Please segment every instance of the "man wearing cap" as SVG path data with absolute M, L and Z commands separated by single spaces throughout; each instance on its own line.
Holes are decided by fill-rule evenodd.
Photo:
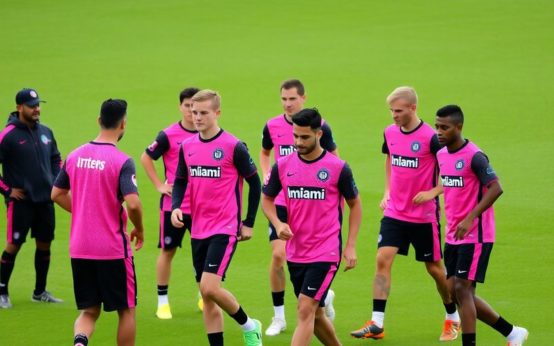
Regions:
M 35 302 L 59 303 L 63 301 L 56 298 L 46 290 L 47 275 L 50 262 L 50 246 L 54 238 L 55 218 L 54 207 L 50 197 L 53 181 L 59 172 L 61 159 L 53 133 L 50 129 L 39 122 L 41 100 L 35 90 L 26 88 L 18 92 L 16 96 L 17 110 L 10 114 L 7 125 L 0 133 L 0 162 L 2 166 L 2 174 L 0 178 L 0 192 L 4 195 L 7 208 L 7 245 L 1 256 L 0 265 L 0 308 L 11 308 L 8 289 L 8 283 L 14 267 L 15 259 L 30 230 L 31 236 L 36 242 L 35 260 L 36 280 L 35 288 L 31 298 Z

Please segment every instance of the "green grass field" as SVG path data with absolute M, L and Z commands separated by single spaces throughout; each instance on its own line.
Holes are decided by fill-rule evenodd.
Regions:
M 128 132 L 119 147 L 137 159 L 159 130 L 179 119 L 177 94 L 183 87 L 193 85 L 218 90 L 223 98 L 222 127 L 246 141 L 254 158 L 258 157 L 262 127 L 268 118 L 280 113 L 279 83 L 294 76 L 305 82 L 308 95 L 307 106 L 317 106 L 333 128 L 341 156 L 351 164 L 364 203 L 364 220 L 358 242 L 359 268 L 337 276 L 333 286 L 336 292 L 336 330 L 344 345 L 370 345 L 373 341 L 351 339 L 347 334 L 371 316 L 371 287 L 383 182 L 382 130 L 390 121 L 385 96 L 398 85 L 414 85 L 420 96 L 419 115 L 432 124 L 436 108 L 448 103 L 460 103 L 466 114 L 465 134 L 485 150 L 500 177 L 505 193 L 496 204 L 497 240 L 485 284 L 477 289 L 505 318 L 530 330 L 528 345 L 550 345 L 554 339 L 551 316 L 554 256 L 552 252 L 554 143 L 548 121 L 554 103 L 552 83 L 554 76 L 554 2 L 543 0 L 519 1 L 334 1 L 130 1 L 5 1 L 0 2 L 0 115 L 14 110 L 14 95 L 21 87 L 34 87 L 47 102 L 42 108 L 42 121 L 54 130 L 62 155 L 96 136 L 100 102 L 110 97 L 128 99 Z M 33 243 L 28 241 L 18 257 L 10 285 L 13 310 L 0 310 L 0 345 L 70 345 L 73 325 L 76 316 L 68 251 L 69 215 L 59 209 L 48 288 L 66 301 L 63 305 L 49 306 L 29 302 L 34 283 Z M 170 291 L 174 320 L 160 321 L 154 315 L 156 305 L 155 266 L 158 225 L 157 194 L 139 166 L 140 191 L 145 211 L 146 245 L 136 256 L 139 293 L 137 345 L 207 345 L 200 313 L 196 309 L 196 293 L 188 245 L 180 250 L 174 262 Z M 398 258 L 393 270 L 393 285 L 386 316 L 387 337 L 379 345 L 437 345 L 444 311 L 431 279 L 412 256 Z M 253 240 L 239 245 L 225 284 L 237 297 L 247 312 L 267 325 L 272 315 L 267 269 L 271 258 L 265 220 L 260 210 Z M 116 314 L 104 314 L 99 321 L 91 345 L 113 345 L 115 340 Z M 288 345 L 295 323 L 295 302 L 289 284 L 286 298 L 289 329 L 278 337 L 264 339 L 264 345 Z M 479 345 L 503 345 L 505 339 L 483 324 L 478 324 Z M 239 328 L 226 316 L 226 344 L 241 345 Z M 0 233 L 4 237 L 6 218 L 1 216 Z

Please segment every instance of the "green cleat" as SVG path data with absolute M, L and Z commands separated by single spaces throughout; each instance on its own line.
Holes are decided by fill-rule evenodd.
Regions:
M 253 320 L 256 325 L 255 329 L 250 331 L 247 331 L 243 332 L 244 345 L 247 346 L 262 346 L 262 326 L 260 321 L 255 319 Z

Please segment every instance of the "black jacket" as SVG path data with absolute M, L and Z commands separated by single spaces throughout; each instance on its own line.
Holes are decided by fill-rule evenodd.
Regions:
M 37 203 L 51 201 L 50 196 L 53 182 L 60 170 L 61 158 L 53 133 L 49 128 L 39 123 L 33 128 L 29 128 L 19 120 L 18 113 L 14 112 L 9 115 L 7 126 L 0 132 L 0 162 L 2 166 L 2 176 L 0 176 L 0 191 L 7 199 L 13 187 L 23 189 L 27 200 Z

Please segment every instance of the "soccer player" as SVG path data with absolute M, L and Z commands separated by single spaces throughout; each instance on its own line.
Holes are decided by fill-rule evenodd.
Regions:
M 74 345 L 86 346 L 95 328 L 96 320 L 100 317 L 102 303 L 104 311 L 117 311 L 119 318 L 117 337 L 117 345 L 134 345 L 136 330 L 135 312 L 137 288 L 131 243 L 136 237 L 135 249 L 139 250 L 143 244 L 142 208 L 137 192 L 134 163 L 130 157 L 115 147 L 125 132 L 127 103 L 123 100 L 110 99 L 102 103 L 99 120 L 100 133 L 94 140 L 77 148 L 69 154 L 54 184 L 51 195 L 52 200 L 71 213 L 70 253 L 73 276 L 75 300 L 80 313 L 74 324 Z M 129 237 L 126 230 L 128 216 L 134 225 Z M 126 210 L 121 204 L 125 200 Z
M 269 179 L 263 190 L 264 194 L 262 204 L 265 214 L 275 227 L 279 238 L 286 242 L 287 263 L 295 294 L 298 298 L 297 317 L 298 323 L 290 345 L 309 345 L 311 339 L 314 334 L 325 345 L 341 345 L 331 322 L 324 313 L 323 303 L 339 266 L 342 251 L 341 244 L 342 198 L 344 197 L 350 208 L 349 227 L 348 237 L 343 255 L 347 270 L 355 267 L 357 259 L 355 245 L 362 214 L 361 204 L 351 171 L 347 164 L 321 147 L 320 140 L 322 134 L 320 113 L 315 109 L 305 109 L 292 116 L 294 140 L 298 152 L 281 159 L 274 165 Z M 288 211 L 288 222 L 282 222 L 278 217 L 274 200 L 281 190 L 284 191 L 285 205 Z
M 251 238 L 261 191 L 260 180 L 254 163 L 249 154 L 245 144 L 229 133 L 219 128 L 218 121 L 221 113 L 219 93 L 211 90 L 202 90 L 192 97 L 192 110 L 194 125 L 200 133 L 182 142 L 172 195 L 172 212 L 171 221 L 175 227 L 184 227 L 181 204 L 188 187 L 190 191 L 190 202 L 192 222 L 191 233 L 192 256 L 197 280 L 204 303 L 203 310 L 204 321 L 210 346 L 223 345 L 223 318 L 221 309 L 228 313 L 242 328 L 245 346 L 262 345 L 261 330 L 261 323 L 249 317 L 230 292 L 221 287 L 221 283 L 229 266 L 238 241 L 245 241 Z M 247 217 L 241 221 L 243 179 L 249 186 Z
M 51 243 L 54 238 L 55 220 L 55 212 L 50 196 L 53 181 L 60 170 L 61 159 L 53 132 L 39 121 L 41 113 L 40 103 L 43 102 L 35 89 L 22 89 L 16 95 L 17 110 L 10 114 L 7 125 L 0 133 L 0 162 L 2 166 L 2 176 L 0 176 L 0 192 L 4 195 L 7 208 L 7 243 L 0 260 L 0 308 L 12 308 L 8 288 L 10 277 L 13 271 L 16 257 L 27 236 L 30 228 L 32 238 L 35 238 L 36 246 L 34 261 L 36 274 L 35 288 L 31 299 L 35 302 L 59 303 L 63 302 L 46 290 L 47 278 L 50 262 L 50 253 Z
M 416 260 L 425 263 L 426 270 L 434 280 L 446 310 L 445 322 L 439 340 L 444 341 L 457 339 L 459 328 L 459 316 L 456 310 L 456 306 L 450 296 L 446 283 L 445 269 L 441 261 L 442 256 L 440 235 L 438 195 L 441 191 L 437 174 L 436 152 L 440 149 L 436 133 L 432 127 L 421 120 L 417 114 L 417 94 L 412 87 L 398 87 L 387 98 L 394 123 L 385 129 L 382 150 L 386 155 L 385 172 L 385 191 L 380 206 L 384 211 L 378 241 L 378 248 L 376 258 L 376 272 L 373 284 L 373 310 L 371 319 L 359 329 L 351 332 L 352 337 L 380 339 L 384 337 L 384 325 L 385 309 L 391 286 L 391 270 L 396 254 L 407 255 L 411 243 L 414 247 Z
M 189 193 L 187 192 L 181 207 L 184 214 L 183 218 L 185 226 L 181 228 L 174 228 L 171 222 L 171 196 L 175 172 L 178 162 L 178 157 L 180 145 L 184 140 L 197 134 L 192 118 L 191 108 L 192 104 L 191 97 L 200 90 L 196 88 L 185 88 L 179 95 L 180 104 L 179 108 L 182 114 L 182 119 L 160 132 L 155 140 L 143 153 L 140 160 L 148 176 L 157 190 L 161 193 L 160 210 L 160 232 L 158 246 L 161 250 L 157 260 L 156 268 L 157 280 L 158 304 L 156 316 L 161 319 L 171 319 L 172 315 L 168 299 L 168 292 L 171 269 L 171 263 L 177 248 L 182 246 L 182 240 L 187 229 L 191 228 Z M 153 162 L 158 159 L 162 156 L 165 170 L 165 182 L 160 181 Z M 203 306 L 199 301 L 199 307 Z
M 274 161 L 277 162 L 279 158 L 295 153 L 292 116 L 302 110 L 306 99 L 304 84 L 295 78 L 282 83 L 280 91 L 281 95 L 281 103 L 284 110 L 283 114 L 278 115 L 267 122 L 263 130 L 262 147 L 260 154 L 260 165 L 264 178 L 268 177 L 271 169 L 270 158 L 271 151 L 274 150 Z M 269 336 L 277 335 L 286 329 L 284 301 L 286 281 L 284 267 L 286 259 L 285 252 L 285 242 L 277 237 L 274 225 L 270 221 L 269 226 L 269 238 L 272 249 L 272 256 L 269 273 L 274 311 L 274 316 L 271 323 L 264 333 Z M 327 123 L 322 120 L 322 127 L 321 146 L 330 153 L 337 154 L 337 147 L 333 139 L 331 130 Z M 284 196 L 281 192 L 276 198 L 277 214 L 282 223 L 287 221 L 287 212 L 284 201 Z M 334 293 L 331 289 L 328 295 L 325 307 L 327 316 L 333 320 L 335 315 L 333 305 Z
M 447 105 L 437 111 L 436 126 L 439 143 L 444 146 L 437 154 L 444 194 L 447 225 L 445 252 L 448 285 L 460 308 L 462 328 L 462 341 L 464 346 L 476 345 L 476 318 L 492 327 L 506 337 L 508 346 L 522 345 L 529 335 L 525 328 L 514 326 L 506 321 L 481 298 L 475 295 L 476 285 L 484 282 L 489 259 L 495 239 L 495 229 L 493 204 L 503 192 L 497 176 L 490 164 L 487 156 L 473 143 L 464 138 L 462 133 L 464 118 L 461 108 L 456 105 Z

